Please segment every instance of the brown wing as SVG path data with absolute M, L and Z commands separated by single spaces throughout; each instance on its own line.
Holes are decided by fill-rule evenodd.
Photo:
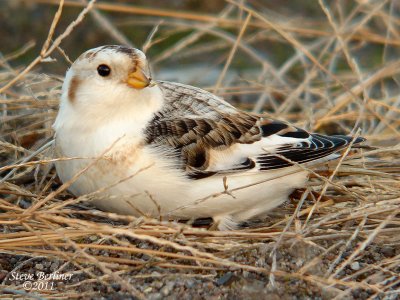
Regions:
M 312 161 L 328 155 L 344 147 L 351 141 L 351 137 L 341 136 L 329 137 L 315 134 L 311 135 L 306 131 L 279 121 L 263 118 L 259 116 L 237 110 L 226 102 L 212 94 L 200 89 L 184 85 L 160 81 L 159 85 L 163 91 L 166 102 L 162 110 L 158 112 L 148 125 L 145 131 L 147 143 L 168 150 L 172 157 L 178 161 L 178 166 L 185 171 L 189 177 L 199 179 L 219 173 L 234 172 L 252 169 L 256 167 L 260 170 L 278 169 L 294 165 L 290 161 L 301 163 Z M 226 167 L 220 170 L 210 169 L 210 156 L 211 150 L 218 150 L 222 152 L 235 145 L 250 144 L 261 141 L 254 147 L 252 156 L 245 152 L 230 158 L 223 157 L 227 160 Z M 266 153 L 264 147 L 269 147 L 270 138 L 279 138 L 279 143 L 272 143 L 272 153 Z M 286 158 L 286 160 L 273 155 L 278 154 Z
M 188 170 L 204 171 L 208 169 L 210 158 L 209 150 L 224 150 L 236 143 L 243 144 L 250 144 L 261 139 L 260 129 L 257 124 L 257 119 L 250 115 L 238 113 L 232 116 L 225 114 L 220 115 L 220 119 L 216 120 L 205 118 L 183 118 L 179 119 L 163 118 L 158 115 L 149 124 L 146 130 L 146 139 L 147 143 L 159 146 L 166 146 L 171 148 L 179 155 Z
M 236 143 L 253 143 L 261 138 L 260 129 L 257 125 L 259 118 L 250 114 L 239 111 L 222 99 L 204 90 L 194 87 L 176 83 L 159 81 L 158 85 L 164 94 L 165 104 L 163 108 L 150 123 L 146 130 L 147 142 L 157 146 L 163 146 L 173 150 L 180 160 L 184 170 L 191 174 L 201 177 L 216 173 L 206 171 L 209 166 L 211 149 L 224 150 Z

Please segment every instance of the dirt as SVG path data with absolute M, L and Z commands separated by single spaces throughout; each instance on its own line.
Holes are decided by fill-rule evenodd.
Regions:
M 52 290 L 43 290 L 40 297 L 48 299 L 60 296 L 71 298 L 100 299 L 137 299 L 129 289 L 133 287 L 148 299 L 311 299 L 332 299 L 336 297 L 343 299 L 367 299 L 374 295 L 374 299 L 396 299 L 396 294 L 391 298 L 381 296 L 370 289 L 355 289 L 350 293 L 343 293 L 342 289 L 336 287 L 316 284 L 315 278 L 322 277 L 327 273 L 334 260 L 340 253 L 340 247 L 324 255 L 323 248 L 327 249 L 339 241 L 324 241 L 317 244 L 298 241 L 283 243 L 276 251 L 276 270 L 285 272 L 289 274 L 304 274 L 303 278 L 296 278 L 289 276 L 276 276 L 272 278 L 264 274 L 232 268 L 223 270 L 207 271 L 190 271 L 161 268 L 151 264 L 140 268 L 126 268 L 125 272 L 118 274 L 127 286 L 105 279 L 101 270 L 91 264 L 76 264 L 51 257 L 32 257 L 2 253 L 0 257 L 1 270 L 0 275 L 1 288 L 7 288 L 2 294 L 11 297 L 12 293 L 22 292 L 20 288 L 26 280 L 22 279 L 16 280 L 14 274 L 37 274 L 36 279 L 41 272 L 48 274 L 72 274 L 68 280 L 49 280 L 52 284 Z M 341 278 L 353 275 L 367 265 L 373 266 L 384 259 L 400 255 L 400 248 L 371 244 L 362 254 L 362 259 L 346 267 L 337 275 Z M 242 251 L 239 249 L 230 255 L 231 260 L 248 265 L 252 265 L 270 270 L 273 260 L 270 254 L 272 243 L 264 243 L 251 250 Z M 139 256 L 113 251 L 104 251 L 88 250 L 87 254 L 113 257 L 136 258 Z M 355 242 L 343 254 L 342 258 L 346 259 L 354 250 L 359 243 Z M 20 296 L 25 299 L 34 298 L 34 291 L 26 290 L 26 294 Z M 361 282 L 369 273 L 363 273 L 353 278 Z M 378 277 L 374 278 L 375 282 L 369 280 L 369 284 L 378 284 L 383 278 Z M 146 243 L 136 245 L 146 249 L 151 246 Z M 398 281 L 393 290 L 400 288 Z M 97 240 L 95 238 L 88 239 L 88 243 Z M 400 265 L 396 269 L 400 273 Z

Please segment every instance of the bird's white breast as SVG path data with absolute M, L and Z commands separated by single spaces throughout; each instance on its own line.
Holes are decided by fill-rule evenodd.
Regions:
M 305 172 L 300 172 L 294 168 L 260 173 L 246 172 L 233 176 L 228 176 L 224 184 L 223 176 L 215 176 L 195 181 L 186 178 L 183 172 L 164 157 L 160 150 L 140 144 L 137 139 L 128 135 L 122 136 L 115 135 L 116 139 L 120 138 L 98 162 L 83 174 L 71 185 L 70 190 L 78 196 L 101 190 L 94 198 L 94 204 L 103 209 L 124 214 L 173 217 L 183 218 L 216 216 L 223 215 L 233 215 L 239 220 L 243 220 L 267 211 L 285 201 L 292 188 L 303 186 L 307 176 Z M 57 148 L 61 156 L 90 158 L 57 163 L 57 171 L 62 181 L 66 182 L 112 144 L 112 138 L 100 130 L 89 134 L 60 130 L 57 136 Z M 226 188 L 234 191 L 230 194 L 224 192 Z M 113 132 L 113 126 L 109 126 L 109 131 Z M 286 174 L 293 171 L 291 175 Z M 116 127 L 114 132 L 118 131 Z
M 295 168 L 265 172 L 257 172 L 253 170 L 226 177 L 225 182 L 223 176 L 215 176 L 198 180 L 188 179 L 177 160 L 171 159 L 174 153 L 166 153 L 166 149 L 146 144 L 144 140 L 144 128 L 162 104 L 163 97 L 158 87 L 153 87 L 139 97 L 132 99 L 121 91 L 100 91 L 113 98 L 117 106 L 107 111 L 100 111 L 102 106 L 91 109 L 90 104 L 91 99 L 85 99 L 85 93 L 81 94 L 79 99 L 82 103 L 70 103 L 64 92 L 60 110 L 54 125 L 56 132 L 56 151 L 59 157 L 76 159 L 56 162 L 57 173 L 63 182 L 70 180 L 80 171 L 89 165 L 94 164 L 71 183 L 69 190 L 77 196 L 94 193 L 91 201 L 100 208 L 124 214 L 141 215 L 156 217 L 163 216 L 169 218 L 191 218 L 227 216 L 234 217 L 237 221 L 244 220 L 267 211 L 285 201 L 293 188 L 302 186 L 308 174 Z M 250 155 L 251 149 L 242 149 L 245 155 Z M 256 142 L 252 147 L 258 147 Z

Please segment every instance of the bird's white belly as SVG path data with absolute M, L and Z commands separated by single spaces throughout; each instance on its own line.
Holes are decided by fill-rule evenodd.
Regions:
M 84 153 L 77 150 L 81 148 L 74 146 L 66 149 L 59 146 L 56 151 L 59 157 L 84 157 L 84 159 L 76 159 L 56 162 L 56 168 L 60 179 L 65 183 L 90 164 L 93 164 L 73 181 L 69 188 L 74 195 L 79 196 L 94 193 L 90 198 L 91 203 L 105 210 L 134 215 L 156 216 L 176 207 L 182 199 L 187 199 L 186 189 L 187 181 L 178 171 L 171 168 L 161 158 L 153 159 L 152 154 L 141 148 L 127 153 L 118 149 L 106 154 L 101 158 L 95 158 L 95 154 Z M 87 144 L 84 149 L 91 149 Z M 67 153 L 70 148 L 74 150 Z M 94 157 L 89 159 L 86 157 Z
M 185 219 L 209 217 L 218 218 L 232 217 L 235 221 L 242 221 L 265 212 L 277 206 L 286 200 L 288 195 L 294 188 L 303 186 L 307 178 L 307 174 L 296 167 L 287 168 L 265 172 L 244 172 L 227 177 L 224 184 L 224 176 L 213 176 L 197 180 L 187 178 L 184 172 L 175 166 L 173 161 L 153 149 L 128 140 L 115 145 L 100 158 L 96 158 L 112 144 L 115 138 L 107 142 L 99 142 L 105 137 L 92 135 L 90 139 L 84 135 L 74 135 L 73 139 L 69 138 L 71 133 L 64 137 L 62 132 L 58 133 L 56 151 L 59 157 L 79 157 L 84 158 L 57 162 L 56 166 L 60 179 L 65 183 L 90 164 L 93 164 L 78 177 L 74 181 L 69 187 L 70 191 L 77 196 L 92 194 L 89 201 L 101 209 L 108 211 L 139 216 L 163 217 L 165 219 L 181 218 Z
M 191 218 L 214 217 L 229 215 L 240 221 L 263 213 L 277 206 L 287 199 L 288 195 L 293 189 L 304 185 L 307 175 L 305 171 L 297 171 L 293 168 L 281 170 L 257 173 L 245 172 L 239 175 L 227 176 L 225 183 L 222 176 L 214 176 L 198 180 L 192 180 L 185 177 L 182 171 L 175 169 L 159 157 L 155 158 L 155 153 L 145 148 L 137 151 L 124 158 L 122 152 L 116 151 L 95 163 L 72 183 L 69 190 L 77 196 L 93 193 L 90 202 L 103 210 L 138 216 L 162 217 L 170 219 L 177 218 Z M 61 161 L 56 164 L 58 174 L 63 182 L 68 181 L 86 166 L 94 161 L 92 158 L 91 159 Z M 87 154 L 73 153 L 68 156 L 87 156 Z M 294 172 L 283 179 L 281 175 Z

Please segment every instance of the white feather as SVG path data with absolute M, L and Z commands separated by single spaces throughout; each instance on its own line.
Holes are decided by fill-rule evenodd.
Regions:
M 93 203 L 102 209 L 119 213 L 139 216 L 143 214 L 156 217 L 188 219 L 193 218 L 212 217 L 219 222 L 219 229 L 233 229 L 238 222 L 263 214 L 284 202 L 293 189 L 304 186 L 307 179 L 307 172 L 296 166 L 268 171 L 260 171 L 256 168 L 223 177 L 218 175 L 196 180 L 189 179 L 169 156 L 174 155 L 163 148 L 143 143 L 144 128 L 164 103 L 163 94 L 158 85 L 138 90 L 121 83 L 121 79 L 127 71 L 130 63 L 124 53 L 101 48 L 92 50 L 99 54 L 91 60 L 83 58 L 78 59 L 67 73 L 63 87 L 60 109 L 54 127 L 56 134 L 56 148 L 59 157 L 80 157 L 81 159 L 57 162 L 56 167 L 60 178 L 65 183 L 102 153 L 110 148 L 98 162 L 78 178 L 69 188 L 71 192 L 78 196 L 101 190 L 94 198 Z M 274 152 L 279 146 L 291 143 L 296 143 L 306 140 L 272 135 L 251 144 L 234 144 L 230 148 L 222 150 L 215 149 L 210 151 L 210 165 L 208 170 L 226 170 L 248 157 L 252 158 L 269 151 Z M 97 65 L 106 62 L 117 70 L 111 79 L 100 78 L 95 71 Z M 74 99 L 69 99 L 71 80 L 76 77 L 81 80 Z M 234 108 L 216 98 L 213 103 L 218 109 L 233 112 Z M 144 56 L 138 52 L 138 59 L 142 64 L 146 64 Z

